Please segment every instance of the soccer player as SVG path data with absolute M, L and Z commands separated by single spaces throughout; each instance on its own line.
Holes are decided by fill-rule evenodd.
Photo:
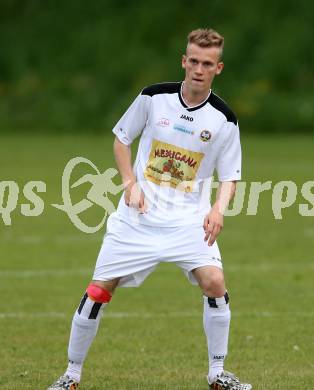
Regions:
M 250 390 L 253 386 L 241 383 L 236 376 L 224 370 L 224 362 L 227 352 L 230 319 L 229 298 L 225 285 L 221 258 L 216 239 L 223 226 L 224 212 L 235 191 L 236 183 L 241 177 L 241 151 L 237 118 L 225 102 L 210 89 L 214 78 L 222 72 L 224 65 L 222 61 L 224 38 L 214 30 L 198 29 L 189 33 L 186 51 L 182 58 L 182 66 L 185 71 L 184 81 L 155 84 L 143 89 L 113 129 L 115 136 L 114 153 L 125 189 L 116 213 L 111 214 L 107 222 L 107 232 L 97 260 L 93 278 L 86 291 L 73 318 L 68 350 L 69 363 L 66 372 L 47 390 L 60 389 L 77 389 L 80 383 L 82 367 L 90 346 L 97 332 L 101 316 L 111 300 L 116 287 L 139 286 L 160 262 L 171 262 L 180 266 L 191 282 L 200 286 L 203 294 L 203 319 L 208 348 L 209 363 L 208 382 L 210 390 Z M 219 182 L 216 199 L 211 208 L 209 201 L 210 179 L 216 169 Z M 132 168 L 130 145 L 139 136 L 141 136 L 135 163 Z

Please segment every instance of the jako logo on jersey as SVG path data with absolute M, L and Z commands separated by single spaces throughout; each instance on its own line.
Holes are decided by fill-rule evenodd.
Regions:
M 202 130 L 200 135 L 200 139 L 204 142 L 208 142 L 211 138 L 211 134 L 210 131 L 206 130 Z
M 182 119 L 184 119 L 191 122 L 195 119 L 194 118 L 183 114 L 179 117 Z
M 157 125 L 164 127 L 169 126 L 170 122 L 169 119 L 165 118 L 160 118 L 157 123 Z

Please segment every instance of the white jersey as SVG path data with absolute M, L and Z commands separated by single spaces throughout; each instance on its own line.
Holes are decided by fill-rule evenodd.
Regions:
M 147 213 L 138 215 L 138 222 L 143 224 L 157 226 L 177 226 L 191 224 L 202 224 L 204 216 L 210 211 L 209 196 L 211 178 L 216 169 L 219 182 L 241 180 L 241 149 L 237 119 L 226 103 L 211 91 L 205 101 L 195 107 L 189 107 L 184 101 L 182 95 L 182 82 L 156 84 L 145 88 L 132 104 L 114 128 L 113 132 L 123 144 L 129 145 L 141 134 L 136 160 L 134 164 L 134 172 L 141 187 L 144 192 L 148 207 Z M 133 210 L 124 204 L 124 193 L 118 205 L 118 214 L 128 218 Z

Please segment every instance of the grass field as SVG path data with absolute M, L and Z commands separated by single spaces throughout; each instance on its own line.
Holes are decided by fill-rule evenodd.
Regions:
M 5 227 L 0 217 L 0 298 L 0 390 L 43 390 L 64 371 L 67 359 L 66 348 L 72 315 L 91 276 L 104 231 L 89 235 L 78 231 L 71 223 L 66 214 L 52 207 L 50 203 L 61 203 L 61 175 L 68 160 L 75 156 L 84 156 L 93 161 L 102 171 L 114 164 L 111 149 L 112 137 L 52 136 L 43 138 L 26 136 L 1 137 L 0 180 L 15 180 L 21 189 L 17 207 L 11 215 L 13 225 Z M 302 183 L 313 179 L 314 153 L 314 137 L 295 137 L 247 136 L 242 139 L 244 155 L 244 181 L 292 180 L 298 185 L 298 196 L 295 204 L 283 211 L 283 220 L 275 220 L 272 212 L 270 191 L 262 194 L 257 216 L 246 216 L 245 211 L 238 216 L 226 218 L 224 231 L 219 239 L 230 296 L 233 319 L 231 329 L 229 355 L 225 367 L 252 383 L 254 390 L 314 389 L 314 344 L 313 329 L 314 217 L 301 217 L 298 211 L 298 203 L 306 203 L 300 194 Z M 198 288 L 190 286 L 179 269 L 162 264 L 139 289 L 122 289 L 117 291 L 88 357 L 83 374 L 82 390 L 145 389 L 206 389 L 207 353 L 202 327 L 202 299 Z M 30 179 L 46 181 L 47 189 L 41 196 L 45 203 L 44 213 L 37 217 L 21 216 L 20 205 L 26 202 L 21 190 Z M 103 215 L 102 210 L 96 206 L 90 210 L 87 218 L 97 224 Z

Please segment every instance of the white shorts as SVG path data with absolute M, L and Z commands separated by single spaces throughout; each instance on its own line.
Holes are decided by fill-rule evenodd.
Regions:
M 107 219 L 107 230 L 104 239 L 96 264 L 93 280 L 107 281 L 117 278 L 121 278 L 118 286 L 123 287 L 135 287 L 140 285 L 145 279 L 156 267 L 160 262 L 170 263 L 174 263 L 180 267 L 186 275 L 192 284 L 198 284 L 191 271 L 202 266 L 215 266 L 222 269 L 222 264 L 219 249 L 216 241 L 210 248 L 204 240 L 204 231 L 202 226 L 198 225 L 191 225 L 176 227 L 159 227 L 151 226 L 135 223 L 129 220 L 122 220 L 120 216 L 115 212 Z

